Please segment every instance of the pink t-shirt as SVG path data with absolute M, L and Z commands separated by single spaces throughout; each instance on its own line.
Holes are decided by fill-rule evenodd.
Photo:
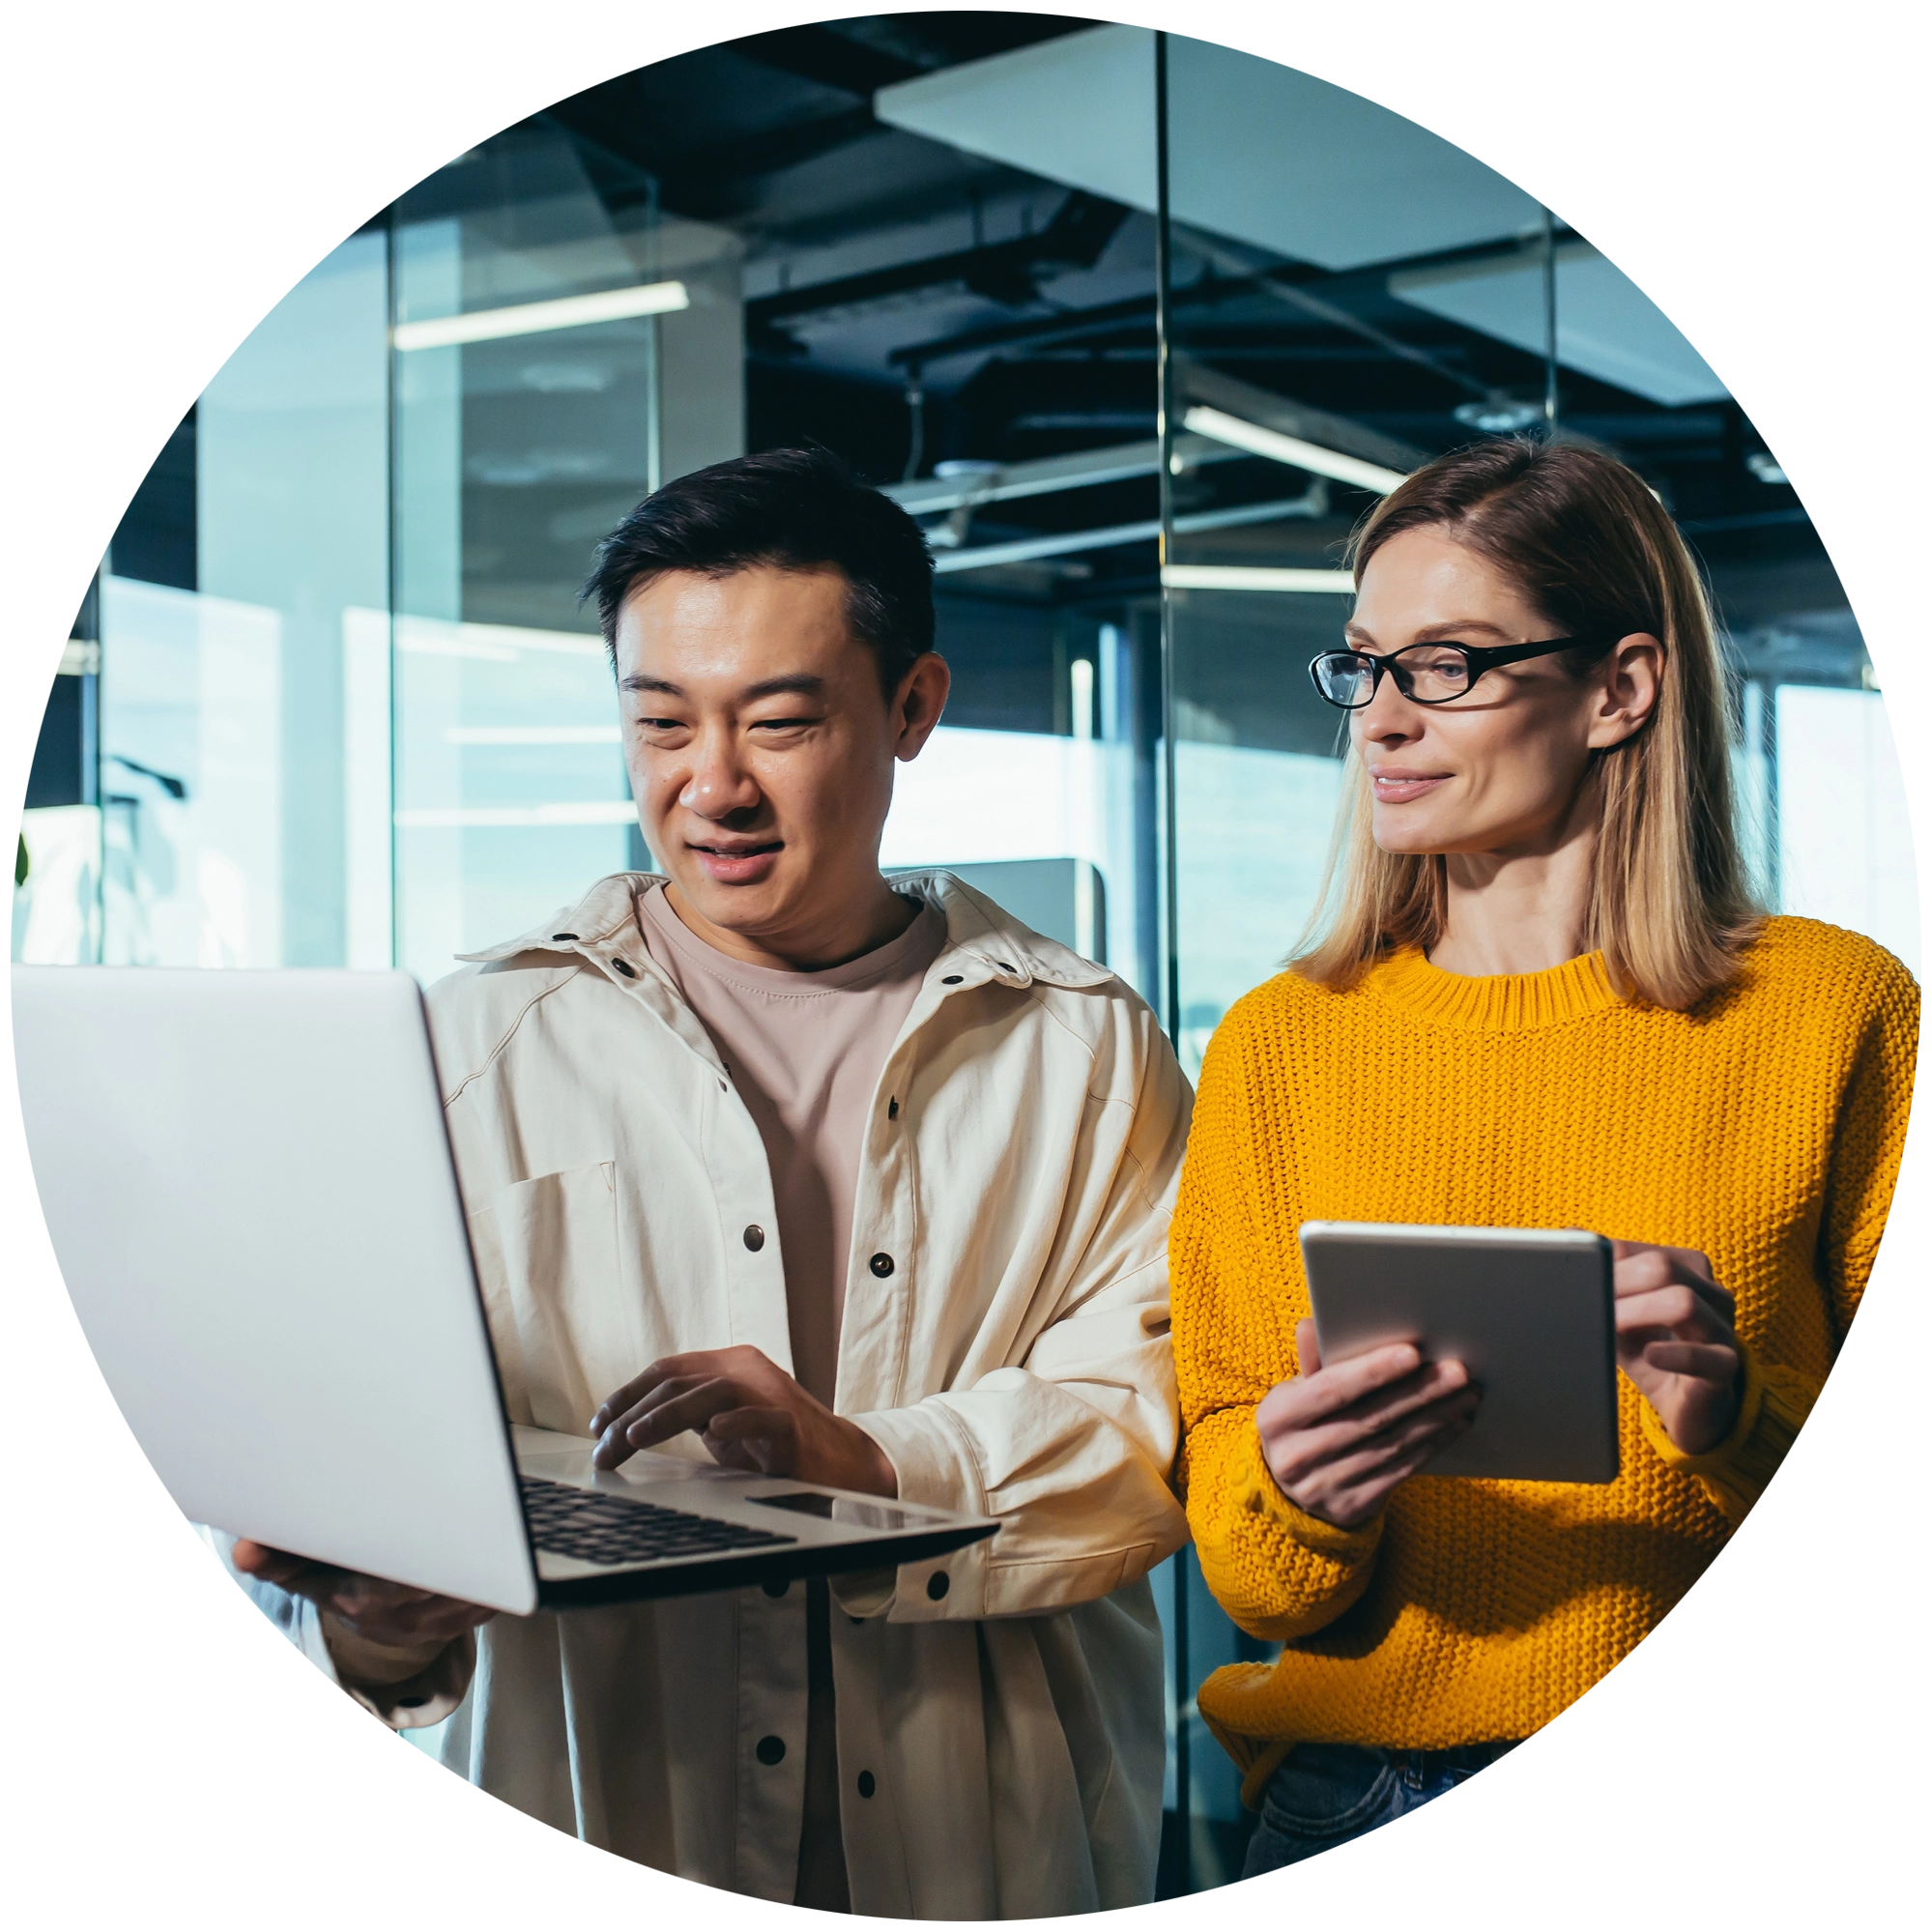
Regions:
M 769 1162 L 778 1219 L 795 1378 L 818 1400 L 833 1405 L 845 1287 L 865 1122 L 885 1060 L 946 937 L 945 917 L 929 904 L 894 940 L 839 966 L 814 971 L 766 968 L 742 963 L 706 944 L 678 919 L 658 883 L 638 896 L 640 925 L 649 956 L 669 974 L 706 1029 L 758 1126 Z

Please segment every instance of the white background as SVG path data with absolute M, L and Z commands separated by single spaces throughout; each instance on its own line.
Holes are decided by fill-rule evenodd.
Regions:
M 6 551 L 0 796 L 16 802 L 67 624 L 123 507 L 172 426 L 248 329 L 342 236 L 457 152 L 560 97 L 690 45 L 855 8 L 335 0 L 329 6 L 67 3 L 13 15 L 0 103 L 10 226 L 0 360 L 8 400 L 0 533 Z M 1797 484 L 1840 571 L 1887 691 L 1920 840 L 1921 904 L 1931 905 L 1932 795 L 1917 728 L 1932 691 L 1924 651 L 1924 465 L 1932 447 L 1922 358 L 1923 45 L 1906 6 L 1391 0 L 1256 7 L 1195 0 L 1183 11 L 1118 4 L 1111 16 L 1219 39 L 1357 89 L 1472 150 L 1588 235 L 1659 303 L 1725 379 Z M 219 1575 L 154 1482 L 106 1395 L 68 1309 L 34 1200 L 10 1084 L 0 1110 L 0 1252 L 7 1294 L 4 1787 L 5 1900 L 16 1923 L 423 1924 L 639 1920 L 669 1912 L 776 1924 L 787 1911 L 700 1891 L 586 1850 L 477 1794 L 392 1738 L 320 1680 Z M 1710 1574 L 1633 1658 L 1546 1731 L 1466 1789 L 1379 1833 L 1242 1892 L 1153 1908 L 1176 1924 L 1259 1909 L 1313 1923 L 1894 1922 L 1922 1911 L 1928 1720 L 1922 1433 L 1928 1158 L 1918 1130 L 1864 1312 L 1789 1464 Z

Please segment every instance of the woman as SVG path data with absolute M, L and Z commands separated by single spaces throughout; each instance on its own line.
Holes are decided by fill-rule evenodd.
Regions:
M 1573 447 L 1505 441 L 1454 453 L 1413 475 L 1367 519 L 1353 549 L 1357 601 L 1344 645 L 1311 667 L 1323 697 L 1348 711 L 1351 746 L 1331 913 L 1317 941 L 1231 1011 L 1208 1049 L 1170 1246 L 1188 1508 L 1206 1581 L 1241 1629 L 1283 1645 L 1280 1659 L 1215 1672 L 1197 1699 L 1262 1815 L 1246 1873 L 1288 1864 L 1447 1790 L 1549 1719 L 1628 1654 L 1692 1583 L 1773 1474 L 1831 1366 L 1865 1283 L 1898 1170 L 1916 1045 L 1918 988 L 1894 959 L 1865 937 L 1753 906 L 1732 823 L 1724 675 L 1698 575 L 1668 516 L 1631 471 Z M 1318 1359 L 1295 1236 L 1314 1219 L 1593 1228 L 1614 1238 L 1622 1475 L 1604 1487 L 1429 1478 L 1428 1461 L 1470 1424 L 1481 1398 L 1461 1367 L 1397 1345 L 1326 1368 Z

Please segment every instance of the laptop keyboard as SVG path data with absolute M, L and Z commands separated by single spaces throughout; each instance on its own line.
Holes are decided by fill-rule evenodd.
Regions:
M 598 1491 L 592 1491 L 525 1475 L 521 1479 L 524 1509 L 533 1543 L 539 1550 L 607 1566 L 731 1553 L 794 1544 L 796 1538 Z

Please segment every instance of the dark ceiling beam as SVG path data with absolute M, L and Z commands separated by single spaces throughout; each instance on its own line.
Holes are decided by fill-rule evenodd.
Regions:
M 832 31 L 824 25 L 802 25 L 751 36 L 728 43 L 731 51 L 769 68 L 867 101 L 880 88 L 913 78 L 928 71 L 926 66 L 880 47 Z
M 778 292 L 746 303 L 746 325 L 764 332 L 786 321 L 851 308 L 913 292 L 959 284 L 996 302 L 1017 306 L 1038 300 L 1037 272 L 1048 267 L 1092 268 L 1128 214 L 1121 206 L 1075 189 L 1069 193 L 1050 223 L 1037 233 Z
M 895 366 L 916 369 L 957 356 L 966 356 L 1023 343 L 1031 346 L 1078 340 L 1087 336 L 1114 332 L 1125 326 L 1144 322 L 1151 327 L 1157 306 L 1151 294 L 1073 312 L 999 324 L 898 348 L 887 359 Z
M 710 212 L 718 200 L 716 190 L 775 175 L 853 143 L 892 132 L 876 119 L 868 103 L 723 141 L 667 158 L 658 174 L 665 204 L 695 216 Z

